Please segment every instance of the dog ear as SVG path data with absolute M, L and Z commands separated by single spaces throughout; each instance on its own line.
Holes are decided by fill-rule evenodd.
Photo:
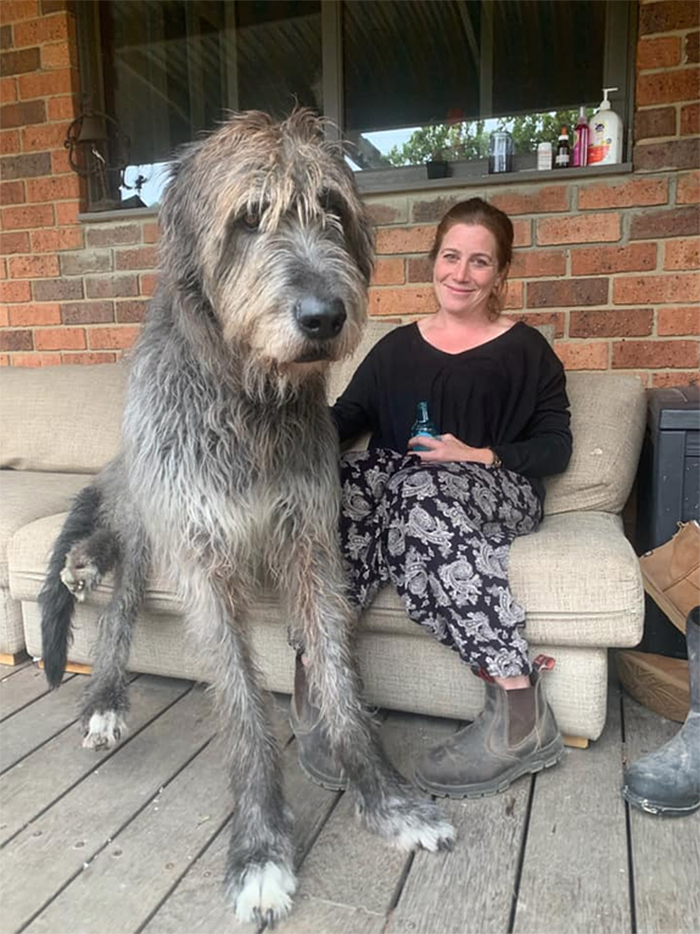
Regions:
M 199 254 L 199 239 L 196 234 L 197 228 L 196 218 L 199 202 L 196 187 L 192 182 L 193 172 L 189 169 L 200 146 L 198 142 L 181 147 L 169 167 L 169 180 L 162 199 L 159 214 L 161 236 L 159 245 L 161 269 L 165 276 L 190 291 L 195 285 L 200 286 L 201 258 Z
M 352 214 L 352 218 L 346 228 L 346 233 L 349 249 L 368 285 L 369 284 L 374 264 L 374 230 L 368 214 L 362 202 L 358 200 L 358 210 Z

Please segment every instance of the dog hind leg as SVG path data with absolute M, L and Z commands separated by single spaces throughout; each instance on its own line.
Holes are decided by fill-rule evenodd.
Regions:
M 81 719 L 85 733 L 83 743 L 86 748 L 108 749 L 114 746 L 125 733 L 128 702 L 127 668 L 131 641 L 132 627 L 143 599 L 149 563 L 147 542 L 145 532 L 139 528 L 125 534 L 121 561 L 116 566 L 114 595 L 99 621 L 98 639 L 94 654 L 93 671 L 82 698 Z
M 207 579 L 203 574 L 197 581 L 190 580 L 188 598 L 193 636 L 199 641 L 212 672 L 214 696 L 228 758 L 235 805 L 226 874 L 227 893 L 239 921 L 255 923 L 261 930 L 266 922 L 269 928 L 288 914 L 296 885 L 292 836 L 293 815 L 284 801 L 278 751 L 247 644 L 237 625 L 240 609 L 234 605 L 236 590 L 212 585 L 213 574 Z
M 89 538 L 79 541 L 71 548 L 66 557 L 64 566 L 60 573 L 60 578 L 62 582 L 79 602 L 83 602 L 90 592 L 97 587 L 105 574 L 112 570 L 119 558 L 119 547 L 116 535 L 110 529 L 98 529 Z
M 95 486 L 87 486 L 77 496 L 52 550 L 46 577 L 38 599 L 41 609 L 42 651 L 47 681 L 52 689 L 58 687 L 64 675 L 71 634 L 71 625 L 75 602 L 72 595 L 62 582 L 61 577 L 67 554 L 81 542 L 89 539 L 97 528 L 102 497 L 100 490 Z

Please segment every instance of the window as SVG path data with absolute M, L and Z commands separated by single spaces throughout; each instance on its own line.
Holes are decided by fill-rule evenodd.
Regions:
M 602 100 L 602 87 L 618 87 L 612 101 L 625 126 L 630 121 L 635 3 L 622 0 L 303 0 L 90 0 L 77 5 L 81 32 L 81 65 L 87 106 L 110 116 L 128 140 L 128 166 L 121 191 L 124 204 L 156 202 L 162 187 L 162 171 L 175 147 L 214 126 L 227 109 L 263 109 L 282 116 L 297 102 L 330 116 L 349 143 L 348 158 L 364 188 L 377 190 L 413 180 L 427 181 L 423 163 L 437 152 L 454 164 L 456 177 L 482 173 L 488 136 L 496 127 L 514 130 L 517 168 L 533 166 L 537 138 L 551 138 L 561 121 L 572 122 L 581 104 L 592 110 Z

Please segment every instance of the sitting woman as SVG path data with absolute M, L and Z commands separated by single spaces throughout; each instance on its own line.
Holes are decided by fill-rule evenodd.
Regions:
M 500 314 L 512 252 L 513 225 L 505 213 L 475 197 L 452 207 L 440 222 L 431 253 L 437 312 L 389 333 L 371 350 L 332 409 L 341 443 L 371 431 L 368 451 L 342 455 L 342 544 L 349 572 L 350 595 L 360 611 L 370 603 L 380 587 L 391 581 L 412 619 L 457 653 L 486 683 L 486 706 L 477 720 L 440 746 L 428 751 L 417 765 L 416 778 L 423 789 L 437 795 L 476 796 L 504 790 L 516 777 L 556 763 L 564 751 L 561 736 L 542 689 L 541 672 L 533 668 L 521 630 L 526 616 L 509 589 L 507 570 L 509 546 L 515 537 L 535 531 L 542 518 L 544 477 L 562 472 L 569 462 L 572 446 L 563 366 L 539 331 Z M 419 402 L 425 402 L 439 433 L 434 437 L 411 437 Z M 318 756 L 324 743 L 300 742 L 301 763 L 312 777 L 321 777 L 309 757 Z M 336 768 L 324 751 L 323 784 L 342 785 L 330 780 Z M 304 729 L 292 710 L 298 733 L 313 739 Z

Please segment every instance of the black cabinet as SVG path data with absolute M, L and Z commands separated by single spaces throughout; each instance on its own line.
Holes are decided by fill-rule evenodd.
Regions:
M 636 542 L 638 555 L 667 542 L 677 532 L 677 522 L 700 518 L 700 386 L 690 386 L 650 390 L 647 394 L 648 400 L 647 428 L 641 456 L 637 480 L 637 515 Z M 682 658 L 686 657 L 685 639 L 647 596 L 644 634 L 641 650 Z

